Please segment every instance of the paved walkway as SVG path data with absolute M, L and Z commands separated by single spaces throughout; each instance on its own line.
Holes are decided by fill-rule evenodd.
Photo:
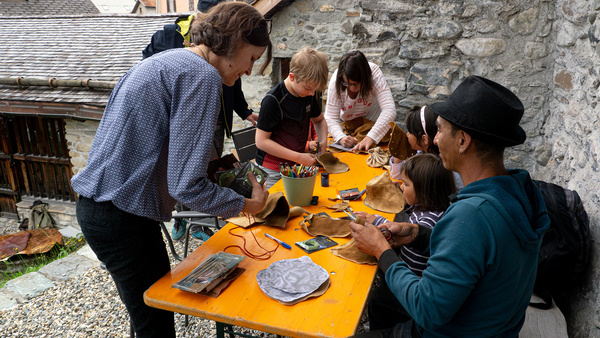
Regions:
M 89 269 L 101 265 L 96 256 L 87 244 L 76 252 L 71 254 L 64 258 L 55 261 L 43 267 L 38 271 L 25 274 L 12 280 L 8 281 L 4 287 L 0 289 L 0 311 L 12 308 L 30 299 L 35 297 L 49 289 L 55 286 L 55 282 L 68 280 L 73 277 L 81 275 Z M 64 237 L 76 237 L 80 232 L 71 226 L 60 230 Z

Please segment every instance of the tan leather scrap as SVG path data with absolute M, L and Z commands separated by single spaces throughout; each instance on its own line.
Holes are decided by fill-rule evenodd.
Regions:
M 352 120 L 342 122 L 342 126 L 347 134 L 356 138 L 359 142 L 364 139 L 375 124 L 375 121 L 370 120 L 363 117 L 358 117 Z M 380 141 L 381 142 L 388 142 L 390 138 L 390 131 L 388 131 Z
M 391 132 L 390 139 L 388 144 L 391 155 L 398 159 L 403 160 L 417 153 L 411 148 L 406 133 L 393 121 L 388 124 L 391 126 Z
M 343 201 L 337 203 L 333 205 L 326 206 L 326 207 L 335 211 L 336 212 L 341 212 L 349 207 L 349 201 L 345 200 L 341 200 Z
M 377 261 L 376 257 L 367 254 L 362 252 L 356 247 L 354 237 L 350 241 L 345 244 L 332 248 L 331 251 L 334 255 L 356 263 L 361 264 L 376 265 Z
M 330 152 L 325 153 L 317 157 L 317 161 L 321 164 L 328 173 L 333 174 L 348 172 L 349 168 L 348 164 L 342 162 Z
M 285 224 L 289 218 L 298 216 L 308 212 L 304 209 L 299 207 L 294 207 L 291 209 L 283 193 L 284 192 L 276 192 L 269 195 L 265 207 L 255 215 L 249 217 L 242 214 L 225 220 L 229 222 L 244 228 L 248 227 L 255 224 L 262 224 L 270 226 L 285 228 Z
M 383 167 L 389 163 L 390 155 L 389 151 L 383 149 L 379 147 L 375 147 L 368 150 L 369 155 L 367 159 L 367 163 L 370 167 L 379 168 Z
M 322 217 L 311 214 L 300 222 L 300 226 L 309 234 L 312 236 L 316 236 L 321 235 L 331 237 L 345 237 L 351 234 L 350 233 L 349 220 L 338 220 L 327 217 Z
M 376 210 L 389 213 L 397 213 L 403 210 L 406 203 L 402 192 L 400 189 L 391 179 L 387 171 L 381 175 L 377 176 L 367 183 L 366 188 L 366 196 L 364 202 L 364 204 Z

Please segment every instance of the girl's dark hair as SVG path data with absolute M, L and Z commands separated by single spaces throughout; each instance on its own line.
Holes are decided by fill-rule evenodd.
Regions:
M 372 72 L 369 64 L 364 54 L 359 51 L 351 51 L 346 53 L 341 57 L 337 71 L 336 84 L 336 89 L 341 100 L 341 93 L 348 88 L 342 85 L 344 81 L 343 76 L 345 75 L 347 79 L 361 83 L 359 94 L 360 97 L 364 98 L 368 96 L 373 87 Z
M 452 172 L 444 168 L 441 158 L 432 154 L 419 154 L 411 157 L 405 160 L 400 171 L 412 181 L 417 202 L 416 209 L 434 211 L 445 211 L 450 204 L 450 195 L 456 193 L 456 186 Z
M 439 148 L 433 143 L 437 130 L 437 126 L 436 121 L 438 116 L 429 106 L 425 106 L 424 116 L 427 131 L 423 130 L 420 112 L 423 107 L 417 106 L 413 106 L 407 115 L 405 121 L 407 131 L 415 136 L 419 145 L 421 145 L 422 136 L 426 134 L 429 138 L 430 142 L 425 152 L 439 155 Z
M 264 19 L 262 15 L 253 7 L 243 2 L 223 2 L 213 7 L 208 13 L 197 13 L 190 32 L 190 44 L 196 46 L 204 44 L 215 54 L 221 56 L 229 57 L 233 56 L 241 41 L 260 47 L 267 47 L 267 60 L 263 64 L 261 68 L 262 75 L 272 59 L 272 44 L 269 37 L 270 29 L 270 22 Z

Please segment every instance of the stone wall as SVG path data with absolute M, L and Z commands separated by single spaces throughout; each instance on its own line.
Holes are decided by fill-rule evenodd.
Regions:
M 76 174 L 86 166 L 89 153 L 97 129 L 99 125 L 99 121 L 86 120 L 85 121 L 69 119 L 65 119 L 66 124 L 65 125 L 66 137 L 72 164 L 73 174 Z
M 600 336 L 600 317 L 597 311 L 600 305 L 600 261 L 598 246 L 600 235 L 600 128 L 598 99 L 600 92 L 600 0 L 460 1 L 455 0 L 437 1 L 384 0 L 378 1 L 319 0 L 313 1 L 297 0 L 273 17 L 272 39 L 275 57 L 288 58 L 305 44 L 330 54 L 330 72 L 334 71 L 341 55 L 350 49 L 359 49 L 382 68 L 397 104 L 397 122 L 402 126 L 408 108 L 415 104 L 422 105 L 442 100 L 468 75 L 481 75 L 507 86 L 521 98 L 527 111 L 521 123 L 528 135 L 526 143 L 508 150 L 506 162 L 508 167 L 520 167 L 529 170 L 534 178 L 553 182 L 578 191 L 589 214 L 594 241 L 592 265 L 585 285 L 577 290 L 571 290 L 571 305 L 565 310 L 571 337 Z M 244 79 L 244 91 L 249 102 L 257 111 L 263 96 L 274 84 L 273 75 L 261 77 L 256 75 L 257 65 L 253 76 Z

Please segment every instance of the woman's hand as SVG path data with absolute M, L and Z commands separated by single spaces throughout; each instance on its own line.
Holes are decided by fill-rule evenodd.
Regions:
M 374 143 L 374 140 L 371 138 L 367 136 L 365 138 L 353 147 L 351 151 L 354 152 L 365 151 L 365 152 L 369 150 Z
M 266 204 L 267 199 L 269 195 L 267 187 L 266 182 L 261 186 L 256 179 L 252 172 L 248 172 L 247 175 L 248 178 L 253 187 L 251 197 L 250 199 L 246 198 L 242 212 L 246 213 L 255 214 L 263 209 Z
M 320 142 L 319 145 L 318 154 L 321 155 L 327 152 L 327 141 L 323 142 Z
M 339 142 L 342 146 L 348 148 L 352 147 L 358 143 L 358 140 L 355 138 L 351 136 L 345 136 L 340 139 Z
M 314 155 L 307 153 L 301 153 L 295 162 L 305 166 L 310 166 L 316 163 L 316 158 Z
M 311 152 L 318 152 L 319 149 L 317 149 L 319 142 L 317 141 L 309 141 L 308 144 L 308 151 Z
M 251 114 L 247 116 L 245 120 L 248 121 L 250 121 L 253 125 L 255 127 L 257 126 L 258 116 L 257 114 L 251 113 Z
M 354 238 L 356 242 L 356 247 L 362 252 L 374 256 L 378 259 L 383 252 L 391 248 L 390 244 L 388 242 L 377 227 L 369 223 L 365 223 L 365 225 L 361 225 L 354 222 L 350 222 L 349 225 L 351 229 L 351 234 Z
M 358 211 L 354 213 L 357 217 L 361 218 L 367 222 L 372 224 L 374 221 L 376 217 L 376 215 L 373 215 L 362 211 Z
M 379 229 L 385 229 L 389 230 L 392 234 L 392 238 L 388 242 L 392 248 L 396 248 L 402 246 L 407 245 L 413 242 L 416 237 L 418 233 L 418 225 L 410 223 L 405 223 L 387 222 L 378 226 Z

